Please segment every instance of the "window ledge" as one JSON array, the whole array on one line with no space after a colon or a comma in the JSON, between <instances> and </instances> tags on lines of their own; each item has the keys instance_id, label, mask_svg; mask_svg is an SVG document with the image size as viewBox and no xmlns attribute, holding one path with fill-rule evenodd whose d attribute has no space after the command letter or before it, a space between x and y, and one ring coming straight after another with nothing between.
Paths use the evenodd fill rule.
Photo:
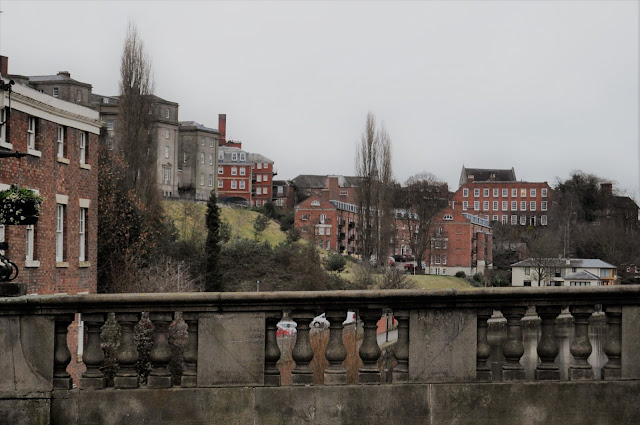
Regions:
<instances>
[{"instance_id":1,"label":"window ledge","mask_svg":"<svg viewBox=\"0 0 640 425\"><path fill-rule=\"evenodd\" d=\"M24 268L35 268L40 267L40 261L36 260L25 260Z\"/></svg>"},{"instance_id":2,"label":"window ledge","mask_svg":"<svg viewBox=\"0 0 640 425\"><path fill-rule=\"evenodd\" d=\"M57 160L59 163L70 164L70 160L67 158L61 157L57 157Z\"/></svg>"},{"instance_id":3,"label":"window ledge","mask_svg":"<svg viewBox=\"0 0 640 425\"><path fill-rule=\"evenodd\" d=\"M91 165L89 164L84 163L80 163L80 168L88 170L91 170Z\"/></svg>"},{"instance_id":4,"label":"window ledge","mask_svg":"<svg viewBox=\"0 0 640 425\"><path fill-rule=\"evenodd\" d=\"M87 268L91 265L89 261L80 261L78 267L81 268Z\"/></svg>"},{"instance_id":5,"label":"window ledge","mask_svg":"<svg viewBox=\"0 0 640 425\"><path fill-rule=\"evenodd\" d=\"M67 268L69 267L69 263L67 262L56 262L56 268Z\"/></svg>"},{"instance_id":6,"label":"window ledge","mask_svg":"<svg viewBox=\"0 0 640 425\"><path fill-rule=\"evenodd\" d=\"M27 154L30 155L38 157L41 157L42 153L40 151L32 149L27 149Z\"/></svg>"},{"instance_id":7,"label":"window ledge","mask_svg":"<svg viewBox=\"0 0 640 425\"><path fill-rule=\"evenodd\" d=\"M3 142L5 141L0 141L0 147L13 150L13 145L11 143Z\"/></svg>"}]
</instances>

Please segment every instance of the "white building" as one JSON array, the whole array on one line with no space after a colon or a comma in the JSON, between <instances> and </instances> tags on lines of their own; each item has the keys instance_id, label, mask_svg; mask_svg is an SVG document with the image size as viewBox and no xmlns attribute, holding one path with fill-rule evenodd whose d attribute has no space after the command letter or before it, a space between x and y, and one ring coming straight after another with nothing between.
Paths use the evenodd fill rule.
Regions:
<instances>
[{"instance_id":1,"label":"white building","mask_svg":"<svg viewBox=\"0 0 640 425\"><path fill-rule=\"evenodd\" d=\"M617 275L617 267L598 259L530 258L511 265L512 271L512 286L591 286L614 285Z\"/></svg>"}]
</instances>

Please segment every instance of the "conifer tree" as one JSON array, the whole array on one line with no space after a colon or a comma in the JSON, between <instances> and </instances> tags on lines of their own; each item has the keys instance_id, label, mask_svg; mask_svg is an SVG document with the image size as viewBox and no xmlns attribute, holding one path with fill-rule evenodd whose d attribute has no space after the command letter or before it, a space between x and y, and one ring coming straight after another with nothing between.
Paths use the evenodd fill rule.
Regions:
<instances>
[{"instance_id":1,"label":"conifer tree","mask_svg":"<svg viewBox=\"0 0 640 425\"><path fill-rule=\"evenodd\" d=\"M212 190L207 204L206 225L208 231L205 248L206 252L205 259L205 291L210 292L215 292L222 291L224 288L222 277L219 267L220 251L220 223L219 210L217 204L217 198L214 190Z\"/></svg>"}]
</instances>

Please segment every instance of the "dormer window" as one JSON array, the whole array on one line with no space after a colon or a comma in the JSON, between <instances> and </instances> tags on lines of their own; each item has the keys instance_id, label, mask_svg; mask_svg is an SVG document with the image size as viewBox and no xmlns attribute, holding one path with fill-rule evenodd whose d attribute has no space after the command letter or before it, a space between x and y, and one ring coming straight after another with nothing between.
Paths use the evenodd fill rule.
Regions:
<instances>
[{"instance_id":1,"label":"dormer window","mask_svg":"<svg viewBox=\"0 0 640 425\"><path fill-rule=\"evenodd\" d=\"M224 152L219 152L218 155L218 160L220 161L224 161Z\"/></svg>"},{"instance_id":2,"label":"dormer window","mask_svg":"<svg viewBox=\"0 0 640 425\"><path fill-rule=\"evenodd\" d=\"M58 87L54 87L52 93L53 97L59 97L59 89Z\"/></svg>"},{"instance_id":3,"label":"dormer window","mask_svg":"<svg viewBox=\"0 0 640 425\"><path fill-rule=\"evenodd\" d=\"M165 114L166 119L169 119L170 117L170 109L168 108L166 108L166 116Z\"/></svg>"},{"instance_id":4,"label":"dormer window","mask_svg":"<svg viewBox=\"0 0 640 425\"><path fill-rule=\"evenodd\" d=\"M238 159L238 154L236 153L232 153L232 161L237 161Z\"/></svg>"},{"instance_id":5,"label":"dormer window","mask_svg":"<svg viewBox=\"0 0 640 425\"><path fill-rule=\"evenodd\" d=\"M311 206L320 206L320 201L316 200L315 200L311 202Z\"/></svg>"},{"instance_id":6,"label":"dormer window","mask_svg":"<svg viewBox=\"0 0 640 425\"><path fill-rule=\"evenodd\" d=\"M240 153L240 161L245 161L246 159L246 154L244 153Z\"/></svg>"},{"instance_id":7,"label":"dormer window","mask_svg":"<svg viewBox=\"0 0 640 425\"><path fill-rule=\"evenodd\" d=\"M446 214L443 218L443 220L453 220L453 219L452 215L448 214Z\"/></svg>"}]
</instances>

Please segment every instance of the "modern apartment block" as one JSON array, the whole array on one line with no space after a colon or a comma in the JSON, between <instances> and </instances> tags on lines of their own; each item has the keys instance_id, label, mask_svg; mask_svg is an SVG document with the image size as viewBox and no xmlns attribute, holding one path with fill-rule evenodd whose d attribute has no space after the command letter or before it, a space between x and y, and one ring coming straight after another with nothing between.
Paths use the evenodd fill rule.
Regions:
<instances>
[{"instance_id":1,"label":"modern apartment block","mask_svg":"<svg viewBox=\"0 0 640 425\"><path fill-rule=\"evenodd\" d=\"M0 130L0 150L13 150L27 154L21 158L0 158L0 189L5 190L14 184L34 190L45 199L37 224L28 226L0 225L0 239L8 242L9 248L3 253L18 265L19 271L18 281L27 284L28 293L48 294L61 293L73 294L97 292L97 234L98 172L97 163L98 141L101 125L98 112L82 105L61 100L62 89L58 91L58 98L19 83L12 87L10 110L8 91L0 92L1 121L6 121Z\"/></svg>"},{"instance_id":2,"label":"modern apartment block","mask_svg":"<svg viewBox=\"0 0 640 425\"><path fill-rule=\"evenodd\" d=\"M474 215L481 217L490 222L497 222L503 224L523 226L530 226L547 225L549 210L551 206L551 189L547 182L529 182L517 181L514 169L509 170L487 169L468 169L463 166L460 181L460 186L453 196L453 206L460 206L462 211Z\"/></svg>"}]
</instances>

